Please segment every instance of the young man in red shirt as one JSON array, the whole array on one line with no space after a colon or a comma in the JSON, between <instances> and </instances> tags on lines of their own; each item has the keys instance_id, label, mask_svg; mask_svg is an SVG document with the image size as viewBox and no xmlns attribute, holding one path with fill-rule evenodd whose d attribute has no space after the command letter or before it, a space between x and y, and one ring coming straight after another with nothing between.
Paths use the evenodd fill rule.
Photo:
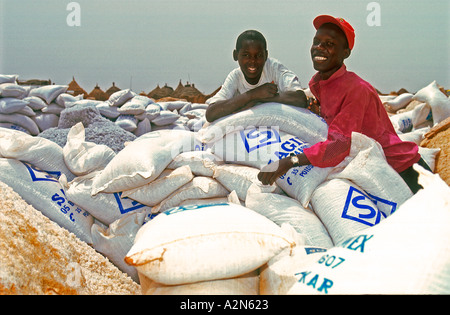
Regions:
<instances>
[{"instance_id":1,"label":"young man in red shirt","mask_svg":"<svg viewBox=\"0 0 450 315\"><path fill-rule=\"evenodd\" d=\"M402 177L415 194L421 187L417 182L418 174L411 166L417 162L429 170L429 168L418 153L418 147L415 143L402 141L396 133L375 89L368 83L352 72L348 72L344 64L344 60L349 57L354 46L355 34L351 25L343 19L326 15L322 15L315 18L313 24L317 31L315 35L311 49L311 53L314 69L318 71L313 77L309 84L310 90L319 103L319 113L325 120L329 127L327 140L316 144L307 149L301 154L280 160L278 170L271 172L263 170L259 173L258 177L263 184L271 184L279 177L295 166L311 164L318 167L333 167L340 163L350 152L352 132L359 132L379 142L383 148L387 161Z\"/></svg>"}]
</instances>

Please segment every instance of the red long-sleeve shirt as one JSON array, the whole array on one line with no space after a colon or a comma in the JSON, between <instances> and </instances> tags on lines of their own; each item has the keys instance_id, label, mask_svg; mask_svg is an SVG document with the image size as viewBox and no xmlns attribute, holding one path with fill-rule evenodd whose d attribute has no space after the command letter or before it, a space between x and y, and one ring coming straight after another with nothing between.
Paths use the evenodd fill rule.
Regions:
<instances>
[{"instance_id":1,"label":"red long-sleeve shirt","mask_svg":"<svg viewBox=\"0 0 450 315\"><path fill-rule=\"evenodd\" d=\"M309 84L310 89L312 93L320 103L322 116L329 126L327 140L316 144L303 150L312 165L320 167L332 167L340 163L350 152L352 132L359 132L379 142L383 148L387 161L397 172L401 172L420 160L418 147L415 143L402 141L397 135L375 89L368 83L352 72L347 72L345 64L327 80L321 80L319 72L313 76Z\"/></svg>"}]
</instances>

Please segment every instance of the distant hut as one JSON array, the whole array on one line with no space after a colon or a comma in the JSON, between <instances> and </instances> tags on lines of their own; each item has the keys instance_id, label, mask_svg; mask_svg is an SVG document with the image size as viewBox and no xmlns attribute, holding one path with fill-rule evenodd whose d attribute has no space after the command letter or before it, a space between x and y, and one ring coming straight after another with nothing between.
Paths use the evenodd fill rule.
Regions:
<instances>
[{"instance_id":1,"label":"distant hut","mask_svg":"<svg viewBox=\"0 0 450 315\"><path fill-rule=\"evenodd\" d=\"M185 99L190 102L195 103L203 103L207 100L206 99L205 95L198 90L195 86L194 84L189 84L189 81L181 90L180 88L180 92L176 94L175 93L171 96L176 97L181 99Z\"/></svg>"},{"instance_id":2,"label":"distant hut","mask_svg":"<svg viewBox=\"0 0 450 315\"><path fill-rule=\"evenodd\" d=\"M17 80L17 84L19 85L36 86L43 86L52 85L52 81L50 79L48 80L33 79L24 81Z\"/></svg>"},{"instance_id":3,"label":"distant hut","mask_svg":"<svg viewBox=\"0 0 450 315\"><path fill-rule=\"evenodd\" d=\"M184 85L182 83L181 78L177 87L174 91L172 95L172 97L176 97L175 98L179 97L179 94L180 96L183 89L184 89Z\"/></svg>"},{"instance_id":4,"label":"distant hut","mask_svg":"<svg viewBox=\"0 0 450 315\"><path fill-rule=\"evenodd\" d=\"M82 88L80 86L76 81L74 77L73 76L73 80L69 83L67 93L68 93L74 96L80 95L84 95L84 97L88 97L88 93Z\"/></svg>"},{"instance_id":5,"label":"distant hut","mask_svg":"<svg viewBox=\"0 0 450 315\"><path fill-rule=\"evenodd\" d=\"M95 88L89 94L87 98L88 98L100 101L104 101L108 100L109 96L103 91L101 89L97 84Z\"/></svg>"},{"instance_id":6,"label":"distant hut","mask_svg":"<svg viewBox=\"0 0 450 315\"><path fill-rule=\"evenodd\" d=\"M173 88L167 85L167 82L163 88L161 88L161 96L159 98L167 97L172 96L173 92L174 92Z\"/></svg>"},{"instance_id":7,"label":"distant hut","mask_svg":"<svg viewBox=\"0 0 450 315\"><path fill-rule=\"evenodd\" d=\"M148 97L156 99L155 96L158 95L159 95L161 89L159 85L159 83L156 88L151 91L147 94Z\"/></svg>"},{"instance_id":8,"label":"distant hut","mask_svg":"<svg viewBox=\"0 0 450 315\"><path fill-rule=\"evenodd\" d=\"M152 91L148 94L148 97L155 99L159 99L171 96L172 95L174 91L172 87L168 86L167 84L167 82L163 88L158 87L160 86L159 85Z\"/></svg>"},{"instance_id":9,"label":"distant hut","mask_svg":"<svg viewBox=\"0 0 450 315\"><path fill-rule=\"evenodd\" d=\"M108 96L108 98L114 93L120 91L121 89L116 86L115 87L115 82L113 82L111 87L105 92Z\"/></svg>"}]
</instances>

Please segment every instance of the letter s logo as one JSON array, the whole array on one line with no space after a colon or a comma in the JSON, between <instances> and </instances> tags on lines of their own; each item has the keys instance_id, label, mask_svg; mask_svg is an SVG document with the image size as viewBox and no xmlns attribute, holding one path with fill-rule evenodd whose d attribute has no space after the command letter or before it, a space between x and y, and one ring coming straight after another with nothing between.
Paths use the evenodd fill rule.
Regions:
<instances>
[{"instance_id":1,"label":"letter s logo","mask_svg":"<svg viewBox=\"0 0 450 315\"><path fill-rule=\"evenodd\" d=\"M369 211L370 212L366 214L360 213L359 212L358 217L362 219L370 219L375 217L377 211L372 207L368 205L364 204L359 204L358 201L362 201L366 200L366 197L364 196L356 196L351 201L353 206L362 210L366 210L365 209Z\"/></svg>"},{"instance_id":2,"label":"letter s logo","mask_svg":"<svg viewBox=\"0 0 450 315\"><path fill-rule=\"evenodd\" d=\"M350 185L348 192L346 200L341 217L347 219L355 221L369 226L373 226L379 223L381 219L381 212L369 197L367 196L361 191Z\"/></svg>"}]
</instances>

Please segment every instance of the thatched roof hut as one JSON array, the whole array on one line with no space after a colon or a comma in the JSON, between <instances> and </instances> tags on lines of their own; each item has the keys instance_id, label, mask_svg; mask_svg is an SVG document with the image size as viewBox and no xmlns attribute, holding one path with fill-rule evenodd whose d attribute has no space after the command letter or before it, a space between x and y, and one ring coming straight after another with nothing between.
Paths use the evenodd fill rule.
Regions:
<instances>
[{"instance_id":1,"label":"thatched roof hut","mask_svg":"<svg viewBox=\"0 0 450 315\"><path fill-rule=\"evenodd\" d=\"M184 87L176 89L179 91L175 91L171 96L176 98L185 99L190 102L195 103L204 103L206 100L205 95L198 90L195 86L196 85L192 84L187 83Z\"/></svg>"},{"instance_id":2,"label":"thatched roof hut","mask_svg":"<svg viewBox=\"0 0 450 315\"><path fill-rule=\"evenodd\" d=\"M105 92L108 96L108 98L114 93L120 91L121 89L116 86L115 87L115 82L113 82L111 87Z\"/></svg>"},{"instance_id":3,"label":"thatched roof hut","mask_svg":"<svg viewBox=\"0 0 450 315\"><path fill-rule=\"evenodd\" d=\"M155 99L160 99L166 97L172 96L173 92L174 92L173 88L167 85L167 82L163 88L158 87L160 86L159 85L147 95L149 97Z\"/></svg>"},{"instance_id":4,"label":"thatched roof hut","mask_svg":"<svg viewBox=\"0 0 450 315\"><path fill-rule=\"evenodd\" d=\"M71 94L74 96L80 95L84 95L85 98L86 96L87 98L88 94L83 88L82 89L76 81L74 77L73 76L73 80L68 84L68 88L67 93Z\"/></svg>"},{"instance_id":5,"label":"thatched roof hut","mask_svg":"<svg viewBox=\"0 0 450 315\"><path fill-rule=\"evenodd\" d=\"M182 83L181 78L177 87L174 91L175 92L171 95L174 97L176 97L176 95L179 95L182 91L184 89L184 85Z\"/></svg>"},{"instance_id":6,"label":"thatched roof hut","mask_svg":"<svg viewBox=\"0 0 450 315\"><path fill-rule=\"evenodd\" d=\"M97 84L95 88L89 94L87 98L88 98L100 101L104 101L108 100L109 96L102 90L101 89Z\"/></svg>"}]
</instances>

